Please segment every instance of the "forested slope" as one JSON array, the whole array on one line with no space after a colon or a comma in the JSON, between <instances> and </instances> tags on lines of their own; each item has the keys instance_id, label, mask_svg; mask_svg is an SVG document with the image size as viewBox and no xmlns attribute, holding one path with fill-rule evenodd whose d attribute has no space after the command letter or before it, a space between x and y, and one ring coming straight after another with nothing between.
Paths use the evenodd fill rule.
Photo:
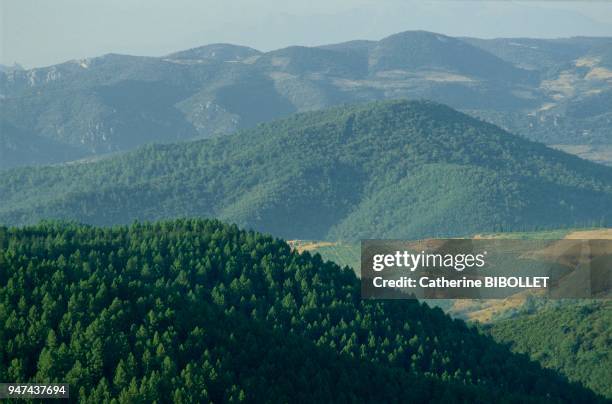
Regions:
<instances>
[{"instance_id":1,"label":"forested slope","mask_svg":"<svg viewBox=\"0 0 612 404\"><path fill-rule=\"evenodd\" d=\"M352 271L308 254L296 254L285 242L214 221L182 220L154 224L134 224L129 227L98 228L79 225L45 223L29 228L0 228L0 379L15 381L59 381L71 383L71 400L100 403L117 397L120 402L231 402L246 401L283 402L360 401L383 402L465 401L470 402L598 402L597 396L498 344L462 323L415 301L361 301L359 283Z\"/></svg>"},{"instance_id":2,"label":"forested slope","mask_svg":"<svg viewBox=\"0 0 612 404\"><path fill-rule=\"evenodd\" d=\"M217 217L240 225L292 239L354 239L379 237L400 238L469 234L502 230L526 230L551 227L605 225L612 219L612 169L593 164L514 135L437 103L394 101L342 107L320 112L300 114L227 137L180 144L151 146L132 153L99 161L58 167L17 169L0 173L0 223L11 224L33 223L46 218L70 219L100 225L193 216Z\"/></svg>"},{"instance_id":3,"label":"forested slope","mask_svg":"<svg viewBox=\"0 0 612 404\"><path fill-rule=\"evenodd\" d=\"M514 351L528 354L532 358L548 368L558 370L572 380L579 381L608 398L612 398L612 386L611 382L612 360L610 349L612 345L612 304L608 301L563 305L556 308L542 310L530 315L523 315L507 320L496 322L490 328L491 334L499 341L509 343Z\"/></svg>"}]
</instances>

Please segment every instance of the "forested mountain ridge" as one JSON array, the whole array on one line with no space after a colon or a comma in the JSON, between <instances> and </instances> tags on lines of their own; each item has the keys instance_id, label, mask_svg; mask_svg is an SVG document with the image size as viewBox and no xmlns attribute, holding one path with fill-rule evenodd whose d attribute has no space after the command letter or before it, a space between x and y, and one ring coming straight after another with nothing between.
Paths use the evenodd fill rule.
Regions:
<instances>
[{"instance_id":1,"label":"forested mountain ridge","mask_svg":"<svg viewBox=\"0 0 612 404\"><path fill-rule=\"evenodd\" d=\"M355 41L318 47L295 46L263 53L251 48L227 44L214 44L178 52L162 57L141 57L112 54L33 69L0 69L0 119L34 140L44 138L88 156L128 150L153 142L170 142L225 134L294 113L322 109L338 104L397 98L430 99L487 119L512 132L549 144L610 145L609 130L612 112L605 102L612 90L612 41L608 38L573 38L565 40L482 40L452 37L424 31L408 31L375 41ZM12 160L0 160L0 169L29 163L27 146L9 149ZM69 161L73 156L50 149L38 163ZM10 132L12 139L8 144L18 143Z\"/></svg>"},{"instance_id":2,"label":"forested mountain ridge","mask_svg":"<svg viewBox=\"0 0 612 404\"><path fill-rule=\"evenodd\" d=\"M612 355L610 351L612 344L612 304L606 300L593 302L576 302L572 304L564 304L559 307L541 310L531 314L520 315L514 318L496 322L488 327L491 334L498 341L509 344L515 352L525 353L544 366L561 372L571 380L582 381L585 385L612 400L612 387L610 383L610 371L612 367Z\"/></svg>"},{"instance_id":3,"label":"forested mountain ridge","mask_svg":"<svg viewBox=\"0 0 612 404\"><path fill-rule=\"evenodd\" d=\"M442 105L429 102L388 101L301 114L226 137L181 144L150 146L135 152L99 161L63 166L9 170L0 175L0 223L13 224L31 223L48 218L71 219L86 223L106 225L142 220L200 216L221 218L248 227L292 239L353 239L380 237L401 238L472 234L476 232L570 225L606 224L610 221L612 201L612 169L591 163L515 136Z\"/></svg>"},{"instance_id":4,"label":"forested mountain ridge","mask_svg":"<svg viewBox=\"0 0 612 404\"><path fill-rule=\"evenodd\" d=\"M9 380L70 383L72 401L101 403L115 398L120 402L308 402L317 401L426 402L602 402L601 398L501 346L465 324L414 301L363 301L358 281L353 272L309 254L298 254L282 241L214 221L180 220L171 222L98 228L80 225L49 223L23 228L0 228L0 379Z\"/></svg>"}]
</instances>

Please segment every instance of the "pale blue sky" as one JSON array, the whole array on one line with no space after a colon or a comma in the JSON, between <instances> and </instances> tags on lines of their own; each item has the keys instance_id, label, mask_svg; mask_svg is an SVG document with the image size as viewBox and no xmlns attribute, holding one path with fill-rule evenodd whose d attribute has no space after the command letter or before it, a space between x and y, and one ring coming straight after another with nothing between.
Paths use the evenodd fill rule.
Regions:
<instances>
[{"instance_id":1,"label":"pale blue sky","mask_svg":"<svg viewBox=\"0 0 612 404\"><path fill-rule=\"evenodd\" d=\"M307 1L267 0L171 0L0 0L0 64L19 62L27 67L43 66L72 59L95 56L111 52L140 55L160 55L209 43L228 42L251 46L264 51L295 44L316 45L355 39L379 39L390 34L406 30L421 29L453 35L484 37L525 37L612 36L612 1L540 1L378 0L311 0Z\"/></svg>"}]
</instances>

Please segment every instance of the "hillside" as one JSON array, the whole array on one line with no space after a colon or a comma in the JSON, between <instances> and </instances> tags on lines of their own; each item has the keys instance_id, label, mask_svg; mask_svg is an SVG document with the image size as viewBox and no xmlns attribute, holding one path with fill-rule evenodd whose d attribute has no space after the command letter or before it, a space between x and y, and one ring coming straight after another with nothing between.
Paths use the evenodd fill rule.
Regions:
<instances>
[{"instance_id":1,"label":"hillside","mask_svg":"<svg viewBox=\"0 0 612 404\"><path fill-rule=\"evenodd\" d=\"M289 239L352 240L363 238L413 238L446 235L461 235L502 230L526 230L544 227L606 225L612 218L612 169L594 164L529 141L436 103L393 101L345 107L298 115L231 136L189 143L151 146L135 152L99 161L65 166L11 170L0 175L0 223L11 224L33 223L47 218L72 219L86 223L106 225L142 220L197 216L216 217Z\"/></svg>"},{"instance_id":2,"label":"hillside","mask_svg":"<svg viewBox=\"0 0 612 404\"><path fill-rule=\"evenodd\" d=\"M574 37L572 38L544 39L526 38L506 38L488 39L466 38L460 38L469 43L495 55L501 59L529 70L549 71L563 65L570 65L582 57L588 56L598 58L605 55L612 44L612 38L598 37Z\"/></svg>"},{"instance_id":3,"label":"hillside","mask_svg":"<svg viewBox=\"0 0 612 404\"><path fill-rule=\"evenodd\" d=\"M121 402L289 402L359 401L374 402L594 402L601 401L591 392L515 354L474 329L416 301L361 301L359 283L354 274L316 256L295 253L282 241L214 221L182 220L172 222L104 228L48 223L26 228L0 228L0 379L71 383L71 401L99 403L117 399Z\"/></svg>"},{"instance_id":4,"label":"hillside","mask_svg":"<svg viewBox=\"0 0 612 404\"><path fill-rule=\"evenodd\" d=\"M577 145L590 145L596 148L609 146L610 142L609 131L612 114L610 99L612 79L612 38L599 38L577 37L561 39L540 39L516 38L485 40L469 38L462 38L467 42L493 54L516 66L539 73L540 80L536 91L543 95L542 104L530 111L509 111L501 113L492 109L472 112L513 132L526 134L531 138L550 144ZM612 159L606 157L605 162L610 163Z\"/></svg>"},{"instance_id":5,"label":"hillside","mask_svg":"<svg viewBox=\"0 0 612 404\"><path fill-rule=\"evenodd\" d=\"M23 165L54 164L77 159L85 155L77 149L44 137L29 134L22 131L5 121L0 120L0 168L5 168Z\"/></svg>"},{"instance_id":6,"label":"hillside","mask_svg":"<svg viewBox=\"0 0 612 404\"><path fill-rule=\"evenodd\" d=\"M537 75L508 63L494 55L459 39L423 31L409 31L384 38L375 45L369 53L369 66L375 71L379 72L399 69L414 70L431 70L450 71L468 77L515 82L528 82L530 78L537 78Z\"/></svg>"},{"instance_id":7,"label":"hillside","mask_svg":"<svg viewBox=\"0 0 612 404\"><path fill-rule=\"evenodd\" d=\"M427 304L441 308L451 317L478 324L498 341L508 345L514 352L528 354L530 358L544 367L554 369L565 375L571 380L579 382L612 400L612 392L609 381L609 374L612 367L612 357L609 349L612 343L612 335L610 329L612 322L612 306L608 300L590 301L565 299L557 300L550 300L525 292L511 298L496 300L471 300L467 299L453 300L428 300ZM359 274L361 252L358 244L309 242L300 244L297 249L321 255L324 260L329 260L341 266L350 266ZM541 239L545 238L588 239L612 239L612 229L594 229L577 231L561 230L553 232L509 233L476 235L481 238Z\"/></svg>"},{"instance_id":8,"label":"hillside","mask_svg":"<svg viewBox=\"0 0 612 404\"><path fill-rule=\"evenodd\" d=\"M586 386L607 397L612 399L612 387L610 383L610 371L612 367L612 357L609 349L612 344L612 306L609 301L601 301L567 305L538 311L534 314L518 316L510 320L499 321L492 324L489 331L496 340L510 345L513 351L527 354L544 366L561 372L571 380L583 382Z\"/></svg>"},{"instance_id":9,"label":"hillside","mask_svg":"<svg viewBox=\"0 0 612 404\"><path fill-rule=\"evenodd\" d=\"M548 144L563 145L610 145L609 131L611 110L607 101L612 90L612 41L608 38L574 38L561 40L511 39L484 40L452 37L424 31L408 31L375 41L354 41L317 47L292 46L268 52L231 44L212 44L159 57L146 57L112 54L33 69L0 69L0 119L33 139L45 138L85 156L90 156L130 150L146 144L217 136L299 112L318 110L341 104L386 99L430 99L483 118L510 131ZM70 160L72 155L52 148L36 164ZM2 159L0 169L32 163ZM17 153L25 156L29 147L26 143ZM11 144L18 144L16 136L9 133Z\"/></svg>"}]
</instances>

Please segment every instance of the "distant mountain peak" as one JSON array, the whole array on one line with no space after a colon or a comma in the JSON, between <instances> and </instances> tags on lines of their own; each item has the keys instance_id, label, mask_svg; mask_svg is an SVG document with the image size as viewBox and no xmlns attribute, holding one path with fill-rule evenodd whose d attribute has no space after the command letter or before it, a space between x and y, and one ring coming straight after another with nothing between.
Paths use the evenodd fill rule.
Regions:
<instances>
[{"instance_id":1,"label":"distant mountain peak","mask_svg":"<svg viewBox=\"0 0 612 404\"><path fill-rule=\"evenodd\" d=\"M408 30L400 32L388 36L382 39L383 40L388 38L399 37L430 37L434 38L443 37L449 39L454 39L454 38L435 32L423 30Z\"/></svg>"},{"instance_id":2,"label":"distant mountain peak","mask_svg":"<svg viewBox=\"0 0 612 404\"><path fill-rule=\"evenodd\" d=\"M504 81L525 80L529 78L529 73L463 40L436 33L425 31L406 31L386 37L379 41L369 54L369 64L370 68L377 71L404 70L444 70L463 74L469 77L475 76L484 79L500 79Z\"/></svg>"},{"instance_id":3,"label":"distant mountain peak","mask_svg":"<svg viewBox=\"0 0 612 404\"><path fill-rule=\"evenodd\" d=\"M220 61L239 61L254 56L260 55L262 53L255 49L249 47L224 43L215 43L173 53L166 56L167 59L184 60L191 60L208 59Z\"/></svg>"},{"instance_id":4,"label":"distant mountain peak","mask_svg":"<svg viewBox=\"0 0 612 404\"><path fill-rule=\"evenodd\" d=\"M612 59L612 38L570 38L551 40L522 38L490 40L452 37L434 32L413 30L398 33L379 40L358 40L315 47L295 46L264 52L249 47L223 43L215 43L158 57L122 55L114 53L25 70L18 66L0 66L0 116L28 133L77 148L91 155L126 150L153 142L164 142L225 134L296 112L322 109L335 105L383 99L432 99L497 124L512 132L553 145L610 144L609 130ZM23 157L14 161L28 161L29 148L23 148ZM6 159L0 158L0 169L5 167Z\"/></svg>"}]
</instances>

